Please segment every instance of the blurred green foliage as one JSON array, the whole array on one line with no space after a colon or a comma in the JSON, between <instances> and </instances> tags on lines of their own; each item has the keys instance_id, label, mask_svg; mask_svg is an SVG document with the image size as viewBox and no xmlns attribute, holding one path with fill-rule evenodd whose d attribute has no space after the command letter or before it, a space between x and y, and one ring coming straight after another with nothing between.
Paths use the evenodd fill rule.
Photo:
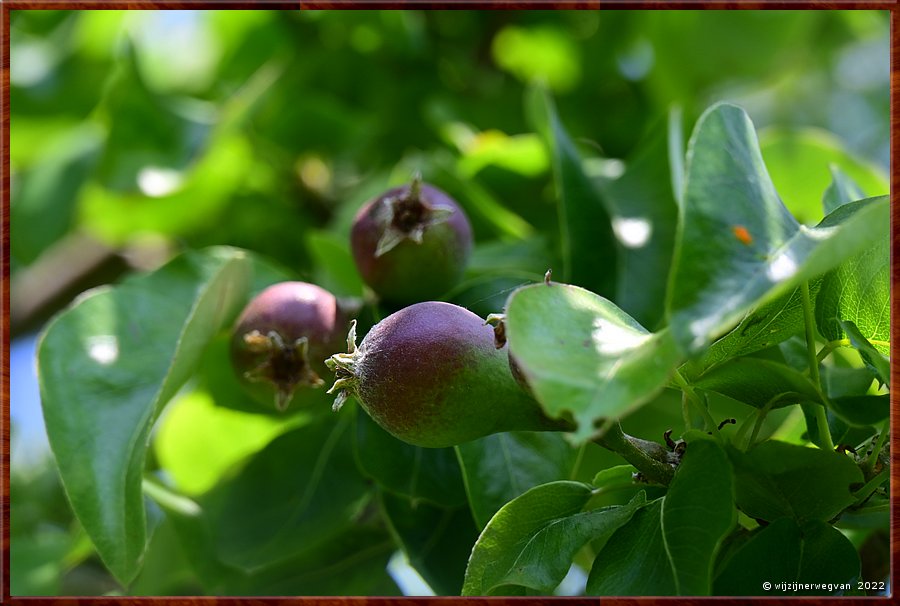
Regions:
<instances>
[{"instance_id":1,"label":"blurred green foliage","mask_svg":"<svg viewBox=\"0 0 900 606\"><path fill-rule=\"evenodd\" d=\"M550 90L565 127L609 191L650 187L630 180L619 180L622 158L638 158L673 106L680 107L687 127L712 101L727 100L745 106L762 132L762 149L784 201L804 223L821 219L820 196L831 179L827 163L836 163L872 194L886 190L889 141L888 13L884 11L549 11L16 11L11 12L10 114L12 295L35 274L52 284L55 255L74 234L96 240L145 269L186 248L228 243L263 254L301 278L319 283L342 296L359 296L363 288L349 261L347 234L357 208L388 185L406 181L415 170L459 200L473 222L477 245L466 279L449 297L483 315L499 309L511 289L562 263L550 156L530 119L525 92L536 81ZM11 594L104 593L116 590L68 509L52 466L23 467L12 461ZM173 574L166 555L176 551L173 529L164 521L153 536L143 575L130 590L137 593L197 593L196 580ZM654 410L675 410L663 396L640 412L640 432L657 439L672 421ZM258 440L219 449L235 458L264 444L272 430L260 424ZM185 486L200 493L216 478L180 468ZM201 412L211 406L198 395L193 408ZM160 459L178 458L175 450L162 449ZM588 452L586 462L606 456ZM581 465L588 480L594 467Z\"/></svg>"}]
</instances>

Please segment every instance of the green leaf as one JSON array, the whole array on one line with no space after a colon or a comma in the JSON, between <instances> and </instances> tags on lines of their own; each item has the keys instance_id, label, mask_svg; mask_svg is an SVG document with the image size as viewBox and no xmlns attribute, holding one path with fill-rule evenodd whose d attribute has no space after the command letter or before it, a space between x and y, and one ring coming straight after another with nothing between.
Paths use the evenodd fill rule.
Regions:
<instances>
[{"instance_id":1,"label":"green leaf","mask_svg":"<svg viewBox=\"0 0 900 606\"><path fill-rule=\"evenodd\" d=\"M554 179L556 188L562 251L563 268L561 273L562 281L575 284L611 297L615 292L617 251L609 215L600 191L584 172L581 158L558 116L552 99L545 93L533 96L542 109L538 131L546 134L551 152Z\"/></svg>"},{"instance_id":2,"label":"green leaf","mask_svg":"<svg viewBox=\"0 0 900 606\"><path fill-rule=\"evenodd\" d=\"M197 500L207 520L217 558L231 567L250 573L321 549L341 533L362 510L369 497L368 483L357 470L352 451L351 416L321 417L309 424L279 436L256 455L233 477Z\"/></svg>"},{"instance_id":3,"label":"green leaf","mask_svg":"<svg viewBox=\"0 0 900 606\"><path fill-rule=\"evenodd\" d=\"M535 228L521 217L502 204L493 193L473 179L469 178L458 170L456 157L439 152L429 158L429 170L424 172L423 178L428 181L446 181L446 189L454 198L463 202L463 206L473 220L482 222L500 237L513 240L525 240L535 236ZM445 183L435 183L440 186Z\"/></svg>"},{"instance_id":4,"label":"green leaf","mask_svg":"<svg viewBox=\"0 0 900 606\"><path fill-rule=\"evenodd\" d=\"M249 572L222 562L215 541L215 524L228 522L212 519L195 501L176 494L153 482L145 482L145 490L162 508L175 527L186 556L201 582L207 594L243 596L264 595L396 595L398 590L385 571L389 559L395 548L384 529L365 523L349 524L315 549L300 552L281 562Z\"/></svg>"},{"instance_id":5,"label":"green leaf","mask_svg":"<svg viewBox=\"0 0 900 606\"><path fill-rule=\"evenodd\" d=\"M312 259L315 272L315 283L336 295L350 297L361 296L363 292L362 282L349 249L349 243L348 239L326 231L312 231L306 237L306 243Z\"/></svg>"},{"instance_id":6,"label":"green leaf","mask_svg":"<svg viewBox=\"0 0 900 606\"><path fill-rule=\"evenodd\" d=\"M715 556L722 541L734 525L736 517L732 471L727 455L716 442L706 439L698 439L690 442L663 502L662 523L666 552L671 559L677 595L710 595Z\"/></svg>"},{"instance_id":7,"label":"green leaf","mask_svg":"<svg viewBox=\"0 0 900 606\"><path fill-rule=\"evenodd\" d=\"M661 522L662 499L657 499L637 511L629 522L616 531L597 555L587 581L586 594L593 596L664 596L676 594L676 582L671 562L667 554Z\"/></svg>"},{"instance_id":8,"label":"green leaf","mask_svg":"<svg viewBox=\"0 0 900 606\"><path fill-rule=\"evenodd\" d=\"M846 146L839 138L823 130L810 128L789 130L780 128L768 128L760 132L760 147L773 182L790 210L802 223L813 224L821 219L823 206L819 192L825 191L834 178L836 166L862 186L862 190L885 195L889 190L887 176L877 167L859 160L845 150ZM865 196L859 196L851 199L858 200Z\"/></svg>"},{"instance_id":9,"label":"green leaf","mask_svg":"<svg viewBox=\"0 0 900 606\"><path fill-rule=\"evenodd\" d=\"M210 115L199 120L186 117L187 112L177 113L172 109L177 104L171 99L165 99L151 90L140 72L137 51L129 40L123 46L123 56L116 64L98 111L109 131L98 172L104 186L116 192L134 192L138 190L141 171L148 167L179 170L185 167L207 142L212 127Z\"/></svg>"},{"instance_id":10,"label":"green leaf","mask_svg":"<svg viewBox=\"0 0 900 606\"><path fill-rule=\"evenodd\" d=\"M549 432L509 432L494 434L456 447L472 514L479 528L483 528L503 505L534 487L546 483L570 478L576 461L577 451L570 446L560 434Z\"/></svg>"},{"instance_id":11,"label":"green leaf","mask_svg":"<svg viewBox=\"0 0 900 606\"><path fill-rule=\"evenodd\" d=\"M632 465L618 465L603 470L597 473L591 483L596 488L609 488L634 485L634 481L633 474L637 471Z\"/></svg>"},{"instance_id":12,"label":"green leaf","mask_svg":"<svg viewBox=\"0 0 900 606\"><path fill-rule=\"evenodd\" d=\"M387 490L414 500L423 499L433 504L451 507L466 503L466 495L459 463L453 448L423 448L410 445L395 438L383 430L366 414L357 414L356 419L356 433L355 446L357 459L360 470Z\"/></svg>"},{"instance_id":13,"label":"green leaf","mask_svg":"<svg viewBox=\"0 0 900 606\"><path fill-rule=\"evenodd\" d=\"M811 521L801 527L792 518L781 518L755 532L753 536L733 554L715 580L714 589L717 596L760 596L841 595L841 590L835 586L841 584L854 584L860 575L860 561L855 549L848 539L837 530L821 521ZM795 586L794 583L819 585L811 589ZM764 583L771 583L767 590Z\"/></svg>"},{"instance_id":14,"label":"green leaf","mask_svg":"<svg viewBox=\"0 0 900 606\"><path fill-rule=\"evenodd\" d=\"M65 556L72 547L73 539L69 532L50 526L30 535L14 537L10 544L10 557L9 590L11 596L37 596L60 595Z\"/></svg>"},{"instance_id":15,"label":"green leaf","mask_svg":"<svg viewBox=\"0 0 900 606\"><path fill-rule=\"evenodd\" d=\"M784 517L792 517L801 523L810 520L829 520L855 501L852 492L852 487L863 482L862 472L852 460L843 454L776 441L766 441L745 453L730 447L728 452L735 470L736 500L739 508L750 517L771 521Z\"/></svg>"},{"instance_id":16,"label":"green leaf","mask_svg":"<svg viewBox=\"0 0 900 606\"><path fill-rule=\"evenodd\" d=\"M819 332L828 342L845 338L845 332L841 326L841 321L851 321L870 342L879 343L876 348L885 355L889 354L890 328L890 253L889 249L890 223L885 223L874 227L868 234L870 245L863 251L840 264L823 278L821 289L815 299L815 317Z\"/></svg>"},{"instance_id":17,"label":"green leaf","mask_svg":"<svg viewBox=\"0 0 900 606\"><path fill-rule=\"evenodd\" d=\"M625 172L615 180L599 183L611 210L613 231L617 237L619 262L615 300L620 307L644 326L655 327L661 323L664 314L666 284L673 253L678 211L671 185L666 134L666 129L660 125L651 130L651 135L637 146L638 152L627 161Z\"/></svg>"},{"instance_id":18,"label":"green leaf","mask_svg":"<svg viewBox=\"0 0 900 606\"><path fill-rule=\"evenodd\" d=\"M875 494L871 497L860 507L846 510L835 523L839 528L854 529L882 529L886 531L890 528L891 504L889 498Z\"/></svg>"},{"instance_id":19,"label":"green leaf","mask_svg":"<svg viewBox=\"0 0 900 606\"><path fill-rule=\"evenodd\" d=\"M471 513L467 507L455 508L436 507L423 502L413 503L409 499L382 492L380 497L383 510L393 532L412 566L438 595L460 595L465 574L466 563L479 534L473 522Z\"/></svg>"},{"instance_id":20,"label":"green leaf","mask_svg":"<svg viewBox=\"0 0 900 606\"><path fill-rule=\"evenodd\" d=\"M545 594L551 593L562 581L568 572L578 551L589 542L595 546L603 546L614 532L629 521L637 510L645 505L646 499L644 492L639 492L627 505L601 508L583 512L551 522L536 532L527 542L508 573L497 582L497 586L516 585L530 588Z\"/></svg>"},{"instance_id":21,"label":"green leaf","mask_svg":"<svg viewBox=\"0 0 900 606\"><path fill-rule=\"evenodd\" d=\"M557 417L570 412L578 424L576 438L583 441L589 438L598 419L620 417L644 403L663 388L680 357L668 331L652 334L608 300L578 287L554 283L525 286L512 293L507 303L506 328L510 350L538 400L550 416Z\"/></svg>"},{"instance_id":22,"label":"green leaf","mask_svg":"<svg viewBox=\"0 0 900 606\"><path fill-rule=\"evenodd\" d=\"M521 554L542 531L564 522L579 513L592 497L591 486L578 482L560 481L541 485L533 488L508 503L494 515L474 546L467 568L462 596L475 596L499 595L504 593L503 580L513 569ZM572 559L568 559L557 582L563 579ZM578 546L571 550L572 555L589 539L586 535Z\"/></svg>"},{"instance_id":23,"label":"green leaf","mask_svg":"<svg viewBox=\"0 0 900 606\"><path fill-rule=\"evenodd\" d=\"M860 576L860 560L857 551L847 537L831 525L821 521L809 521L801 527L803 538L802 555L798 579L798 583L813 584L834 584L839 583L855 585ZM833 595L839 592L835 589L830 591L825 587L799 590L797 595Z\"/></svg>"},{"instance_id":24,"label":"green leaf","mask_svg":"<svg viewBox=\"0 0 900 606\"><path fill-rule=\"evenodd\" d=\"M304 421L302 417L293 416L286 419L268 415L254 414L217 406L208 393L194 390L175 399L157 428L154 436L153 447L157 460L180 491L187 495L197 495L207 491L235 464L265 447L273 438Z\"/></svg>"},{"instance_id":25,"label":"green leaf","mask_svg":"<svg viewBox=\"0 0 900 606\"><path fill-rule=\"evenodd\" d=\"M888 393L884 395L872 395L850 396L829 399L829 408L840 418L852 426L867 426L874 425L888 418L890 411L890 397Z\"/></svg>"},{"instance_id":26,"label":"green leaf","mask_svg":"<svg viewBox=\"0 0 900 606\"><path fill-rule=\"evenodd\" d=\"M747 313L736 327L709 347L700 358L687 363L683 372L689 379L697 378L706 370L730 359L759 351L777 344L803 331L804 318L802 304L801 289L796 288L790 292ZM821 285L821 280L813 280L809 286L811 297L815 297Z\"/></svg>"},{"instance_id":27,"label":"green leaf","mask_svg":"<svg viewBox=\"0 0 900 606\"><path fill-rule=\"evenodd\" d=\"M802 401L820 402L821 398L814 384L804 375L781 363L758 358L746 357L733 359L710 370L693 383L696 387L726 395L734 399L751 405L757 408L762 408L773 399L779 397L771 407L778 408Z\"/></svg>"},{"instance_id":28,"label":"green leaf","mask_svg":"<svg viewBox=\"0 0 900 606\"><path fill-rule=\"evenodd\" d=\"M829 214L837 208L853 201L859 200L866 197L864 193L852 178L841 170L838 166L831 164L830 168L832 180L825 192L823 196L822 204L825 214Z\"/></svg>"},{"instance_id":29,"label":"green leaf","mask_svg":"<svg viewBox=\"0 0 900 606\"><path fill-rule=\"evenodd\" d=\"M853 321L847 320L841 320L841 326L849 339L854 348L858 350L864 362L880 379L886 385L890 386L890 363L887 355L889 355L889 343L883 343L877 347L870 342L860 331ZM886 350L886 354L882 352Z\"/></svg>"},{"instance_id":30,"label":"green leaf","mask_svg":"<svg viewBox=\"0 0 900 606\"><path fill-rule=\"evenodd\" d=\"M142 192L117 192L94 183L85 189L79 210L79 220L91 233L112 244L125 243L137 233L156 231L168 235L190 234L216 221L253 165L251 145L239 135L224 134L214 138L207 152L193 164L180 171L150 166L144 176L157 190L149 189L146 195Z\"/></svg>"},{"instance_id":31,"label":"green leaf","mask_svg":"<svg viewBox=\"0 0 900 606\"><path fill-rule=\"evenodd\" d=\"M98 160L103 141L102 131L94 124L86 124L73 129L61 140L43 154L39 163L29 170L16 176L17 184L12 190L10 209L10 226L16 229L11 231L10 252L18 263L28 264L35 260L54 242L61 237L71 228L75 214L76 202L82 187L89 177Z\"/></svg>"},{"instance_id":32,"label":"green leaf","mask_svg":"<svg viewBox=\"0 0 900 606\"><path fill-rule=\"evenodd\" d=\"M698 122L690 143L684 200L674 262L669 284L669 320L675 341L687 352L698 352L738 323L748 311L773 300L808 280L831 269L869 244L869 233L889 222L889 206L887 197L864 200L840 207L814 228L802 227L783 205L765 169L751 122L743 110L729 104L718 104L707 110ZM726 191L728 204L721 203Z\"/></svg>"},{"instance_id":33,"label":"green leaf","mask_svg":"<svg viewBox=\"0 0 900 606\"><path fill-rule=\"evenodd\" d=\"M828 397L834 399L849 396L854 396L866 394L875 377L873 372L867 368L847 368L821 364L820 368L823 387Z\"/></svg>"},{"instance_id":34,"label":"green leaf","mask_svg":"<svg viewBox=\"0 0 900 606\"><path fill-rule=\"evenodd\" d=\"M541 175L546 171L549 165L546 149L538 137L532 133L510 136L498 130L489 130L478 134L464 150L458 164L460 173L465 177L471 179L487 166L496 166L529 177Z\"/></svg>"},{"instance_id":35,"label":"green leaf","mask_svg":"<svg viewBox=\"0 0 900 606\"><path fill-rule=\"evenodd\" d=\"M216 247L205 251L185 253L153 273L130 278L117 287L96 289L83 297L49 324L38 345L38 364L42 403L49 439L74 511L90 536L106 566L125 584L138 572L146 540L146 516L140 487L150 429L163 407L193 371L207 343L222 326L233 319L245 297L249 281L247 256L240 250Z\"/></svg>"}]
</instances>

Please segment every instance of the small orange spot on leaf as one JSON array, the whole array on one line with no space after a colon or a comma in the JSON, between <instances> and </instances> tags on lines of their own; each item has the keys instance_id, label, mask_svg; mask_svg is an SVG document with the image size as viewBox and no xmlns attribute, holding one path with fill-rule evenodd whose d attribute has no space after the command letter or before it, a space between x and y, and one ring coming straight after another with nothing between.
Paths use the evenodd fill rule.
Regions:
<instances>
[{"instance_id":1,"label":"small orange spot on leaf","mask_svg":"<svg viewBox=\"0 0 900 606\"><path fill-rule=\"evenodd\" d=\"M744 226L740 225L732 226L732 231L734 235L739 241L745 245L749 245L753 243L753 239L749 232Z\"/></svg>"}]
</instances>

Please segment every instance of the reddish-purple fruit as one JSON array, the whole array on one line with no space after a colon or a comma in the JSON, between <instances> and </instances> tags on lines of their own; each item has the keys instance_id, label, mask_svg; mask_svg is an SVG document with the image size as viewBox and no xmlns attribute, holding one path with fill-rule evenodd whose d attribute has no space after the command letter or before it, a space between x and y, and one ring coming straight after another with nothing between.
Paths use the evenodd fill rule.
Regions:
<instances>
[{"instance_id":1,"label":"reddish-purple fruit","mask_svg":"<svg viewBox=\"0 0 900 606\"><path fill-rule=\"evenodd\" d=\"M462 276L472 248L472 231L468 219L458 204L444 192L420 181L417 176L410 185L391 189L365 205L356 216L351 233L351 248L358 269L364 281L383 299L403 303L426 300L438 297L458 283Z\"/></svg>"},{"instance_id":2,"label":"reddish-purple fruit","mask_svg":"<svg viewBox=\"0 0 900 606\"><path fill-rule=\"evenodd\" d=\"M248 304L236 322L231 343L231 355L234 368L249 393L264 403L274 402L276 410L286 411L300 388L320 388L324 383L322 377L327 369L323 361L334 352L342 349L348 321L333 295L320 287L302 282L282 282L266 288Z\"/></svg>"},{"instance_id":3,"label":"reddish-purple fruit","mask_svg":"<svg viewBox=\"0 0 900 606\"><path fill-rule=\"evenodd\" d=\"M407 307L389 316L372 328L357 349L353 327L349 341L350 353L333 355L327 362L338 377L330 392L338 392L335 404L336 411L349 396L354 396L366 411L382 428L403 441L423 447L448 447L498 432L521 430L534 431L571 429L567 423L547 418L536 401L521 389L510 373L506 352L495 348L493 329L480 318L464 308L441 302L424 302Z\"/></svg>"}]
</instances>

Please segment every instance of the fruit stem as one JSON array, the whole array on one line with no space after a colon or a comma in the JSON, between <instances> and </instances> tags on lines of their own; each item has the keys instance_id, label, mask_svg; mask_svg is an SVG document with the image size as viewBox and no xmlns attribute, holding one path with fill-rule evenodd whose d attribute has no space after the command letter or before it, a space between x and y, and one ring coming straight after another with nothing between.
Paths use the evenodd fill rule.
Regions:
<instances>
[{"instance_id":1,"label":"fruit stem","mask_svg":"<svg viewBox=\"0 0 900 606\"><path fill-rule=\"evenodd\" d=\"M885 467L859 490L852 495L856 498L854 505L858 506L862 505L885 480L889 478L890 472L889 468Z\"/></svg>"},{"instance_id":2,"label":"fruit stem","mask_svg":"<svg viewBox=\"0 0 900 606\"><path fill-rule=\"evenodd\" d=\"M804 321L810 377L820 395L823 406L815 406L815 417L822 448L833 451L834 445L828 424L825 405L827 401L821 389L821 380L818 367L819 363L817 356L814 329L814 320L808 282L804 281L801 285L801 298L804 317Z\"/></svg>"},{"instance_id":3,"label":"fruit stem","mask_svg":"<svg viewBox=\"0 0 900 606\"><path fill-rule=\"evenodd\" d=\"M865 462L863 470L865 475L867 476L873 472L880 453L885 443L887 436L890 431L890 419L884 421L883 425L872 450Z\"/></svg>"},{"instance_id":4,"label":"fruit stem","mask_svg":"<svg viewBox=\"0 0 900 606\"><path fill-rule=\"evenodd\" d=\"M694 404L703 417L707 430L721 443L722 439L718 429L718 425L709 413L707 406L679 371L675 369L673 377L676 383L688 397L689 401Z\"/></svg>"},{"instance_id":5,"label":"fruit stem","mask_svg":"<svg viewBox=\"0 0 900 606\"><path fill-rule=\"evenodd\" d=\"M652 482L668 486L674 475L674 470L670 462L669 453L660 444L640 439L624 433L619 422L612 423L608 430L593 439L594 442L620 455L629 463L639 470L646 479Z\"/></svg>"}]
</instances>

